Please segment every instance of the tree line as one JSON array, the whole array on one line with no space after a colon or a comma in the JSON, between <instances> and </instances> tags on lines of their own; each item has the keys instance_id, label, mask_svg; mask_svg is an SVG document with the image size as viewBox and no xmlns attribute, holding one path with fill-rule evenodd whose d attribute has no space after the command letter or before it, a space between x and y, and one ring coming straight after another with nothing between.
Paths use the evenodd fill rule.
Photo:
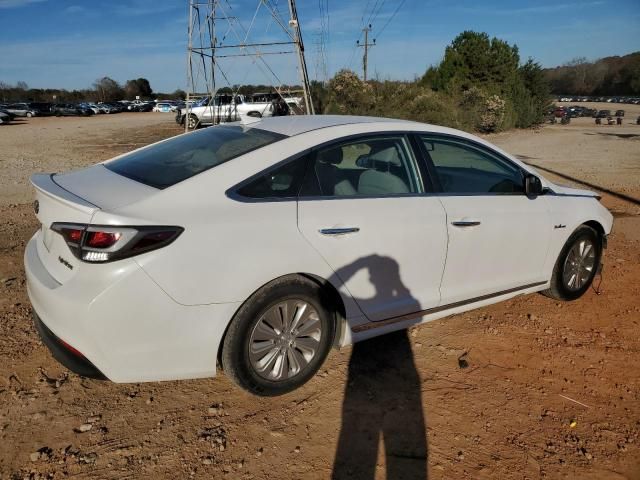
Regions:
<instances>
[{"instance_id":1,"label":"tree line","mask_svg":"<svg viewBox=\"0 0 640 480\"><path fill-rule=\"evenodd\" d=\"M122 100L134 100L138 97L142 100L152 100L157 98L178 100L186 98L186 93L181 88L169 93L154 92L147 78L131 79L122 84L107 76L95 80L91 88L70 90L62 89L48 89L30 88L25 81L20 81L13 85L0 81L0 101L7 102L27 101L32 102L74 103L81 102L112 102Z\"/></svg>"},{"instance_id":2,"label":"tree line","mask_svg":"<svg viewBox=\"0 0 640 480\"><path fill-rule=\"evenodd\" d=\"M591 62L583 57L576 58L561 66L544 70L545 76L549 82L552 93L559 95L563 94L593 96L629 96L640 95L640 52L635 52L627 55L607 57Z\"/></svg>"}]
</instances>

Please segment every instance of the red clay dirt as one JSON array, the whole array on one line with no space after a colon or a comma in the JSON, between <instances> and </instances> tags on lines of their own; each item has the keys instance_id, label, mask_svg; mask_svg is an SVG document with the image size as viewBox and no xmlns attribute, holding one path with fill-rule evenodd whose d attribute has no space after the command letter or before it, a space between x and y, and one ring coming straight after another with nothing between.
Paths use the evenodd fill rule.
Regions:
<instances>
[{"instance_id":1,"label":"red clay dirt","mask_svg":"<svg viewBox=\"0 0 640 480\"><path fill-rule=\"evenodd\" d=\"M640 478L640 206L615 195L640 196L640 127L626 121L624 126L597 129L589 119L566 126L550 125L539 130L510 132L489 138L525 160L611 191L602 200L618 217L606 253L601 296L591 290L577 302L560 303L539 295L530 295L441 320L331 353L320 373L300 390L278 398L259 398L243 393L222 374L214 379L142 384L118 384L82 379L59 366L39 340L32 324L22 263L25 244L38 226L29 199L28 174L37 171L58 171L95 162L155 140L181 132L163 114L124 114L83 119L43 118L0 129L0 163L3 185L0 203L0 479L73 478L125 479L152 478L314 479L417 478L444 479L513 479L570 478L591 480ZM609 136L600 133L628 134L637 136Z\"/></svg>"}]
</instances>

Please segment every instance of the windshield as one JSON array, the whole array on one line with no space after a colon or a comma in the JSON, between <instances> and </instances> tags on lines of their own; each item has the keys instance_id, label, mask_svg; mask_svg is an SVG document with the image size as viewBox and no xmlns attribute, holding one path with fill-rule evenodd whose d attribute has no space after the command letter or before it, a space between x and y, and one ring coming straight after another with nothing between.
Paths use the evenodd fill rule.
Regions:
<instances>
[{"instance_id":1,"label":"windshield","mask_svg":"<svg viewBox=\"0 0 640 480\"><path fill-rule=\"evenodd\" d=\"M286 137L283 135L259 129L240 126L216 126L175 137L166 141L132 153L104 164L106 168L118 174L147 185L162 189L173 185L232 159Z\"/></svg>"}]
</instances>

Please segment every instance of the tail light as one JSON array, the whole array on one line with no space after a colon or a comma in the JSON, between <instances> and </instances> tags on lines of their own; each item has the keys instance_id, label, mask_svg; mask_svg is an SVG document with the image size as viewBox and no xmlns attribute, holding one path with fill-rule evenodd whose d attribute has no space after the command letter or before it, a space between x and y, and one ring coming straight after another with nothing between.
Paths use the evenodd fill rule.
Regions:
<instances>
[{"instance_id":1,"label":"tail light","mask_svg":"<svg viewBox=\"0 0 640 480\"><path fill-rule=\"evenodd\" d=\"M62 236L73 254L82 261L93 263L103 263L121 259L158 249L170 244L183 232L184 228L175 226L102 226L56 222L51 225L51 229Z\"/></svg>"}]
</instances>

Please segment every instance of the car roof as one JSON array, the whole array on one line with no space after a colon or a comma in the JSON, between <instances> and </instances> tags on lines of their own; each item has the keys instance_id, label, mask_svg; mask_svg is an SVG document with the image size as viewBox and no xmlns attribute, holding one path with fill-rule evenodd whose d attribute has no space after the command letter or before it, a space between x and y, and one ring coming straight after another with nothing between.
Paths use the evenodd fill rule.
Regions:
<instances>
[{"instance_id":1,"label":"car roof","mask_svg":"<svg viewBox=\"0 0 640 480\"><path fill-rule=\"evenodd\" d=\"M377 123L389 123L408 124L415 125L416 122L394 119L375 117L336 115L289 115L291 116L266 117L248 124L248 126L281 134L288 136L293 136L319 129L343 125L354 124Z\"/></svg>"}]
</instances>

